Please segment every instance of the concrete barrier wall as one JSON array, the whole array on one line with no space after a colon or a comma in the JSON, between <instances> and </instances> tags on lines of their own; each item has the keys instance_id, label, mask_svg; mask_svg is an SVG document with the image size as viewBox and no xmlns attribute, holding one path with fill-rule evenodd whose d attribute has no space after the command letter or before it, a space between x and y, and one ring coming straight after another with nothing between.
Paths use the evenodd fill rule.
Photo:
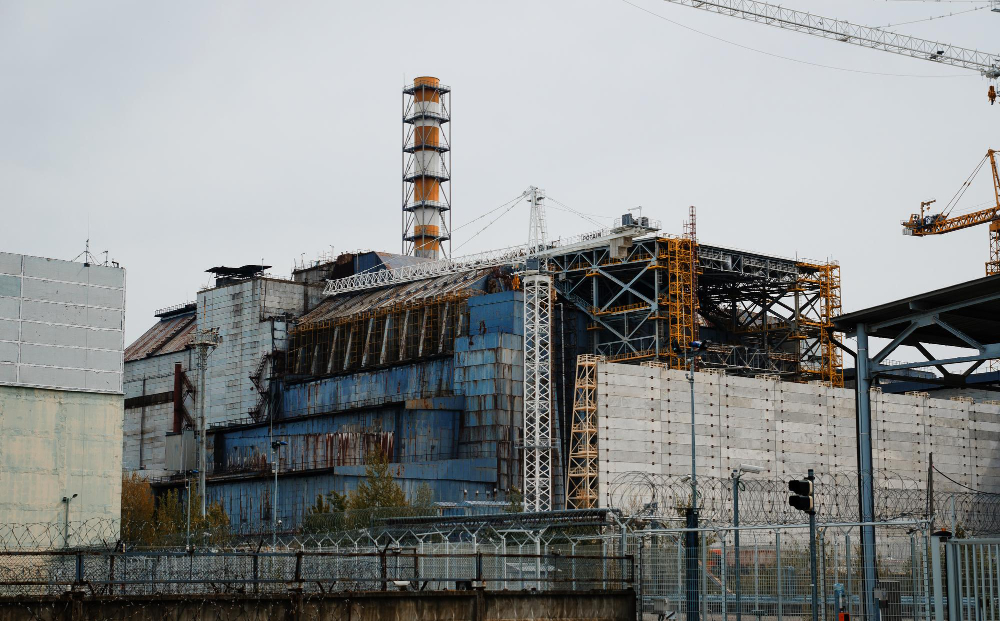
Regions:
<instances>
[{"instance_id":1,"label":"concrete barrier wall","mask_svg":"<svg viewBox=\"0 0 1000 621\"><path fill-rule=\"evenodd\" d=\"M823 474L856 469L855 390L697 372L694 391L698 476L725 477L742 463L765 467L761 476L782 480L802 475L810 467ZM874 459L877 467L926 485L929 454L933 452L935 467L962 485L989 492L1000 492L1000 406L873 392L872 403ZM621 364L598 365L598 407L601 505L608 503L608 483L621 472L634 471L681 476L691 472L691 389L683 371ZM965 491L941 476L933 481L937 491Z\"/></svg>"},{"instance_id":2,"label":"concrete barrier wall","mask_svg":"<svg viewBox=\"0 0 1000 621\"><path fill-rule=\"evenodd\" d=\"M107 619L197 621L205 619L269 619L274 621L308 619L367 621L398 619L427 621L448 620L490 621L515 619L613 621L633 621L636 617L636 598L632 591L599 592L583 591L535 594L516 592L449 591L433 592L343 593L320 595L285 594L256 596L243 594L130 597L126 598L69 596L50 599L0 599L0 621L34 621L38 619L61 619L65 621L89 619Z\"/></svg>"}]
</instances>

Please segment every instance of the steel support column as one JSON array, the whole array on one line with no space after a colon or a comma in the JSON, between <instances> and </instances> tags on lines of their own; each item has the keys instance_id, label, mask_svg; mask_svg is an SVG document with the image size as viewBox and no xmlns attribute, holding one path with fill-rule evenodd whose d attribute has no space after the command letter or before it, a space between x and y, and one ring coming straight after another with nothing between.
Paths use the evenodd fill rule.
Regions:
<instances>
[{"instance_id":1,"label":"steel support column","mask_svg":"<svg viewBox=\"0 0 1000 621\"><path fill-rule=\"evenodd\" d=\"M877 580L876 563L875 530L871 524L874 520L874 498L873 459L871 435L872 422L871 418L870 391L872 384L872 377L867 330L865 324L857 324L856 390L857 410L857 434L860 522L869 524L861 527L861 542L863 594L862 601L864 618L870 621L874 621L877 608L875 597L875 591Z\"/></svg>"}]
</instances>

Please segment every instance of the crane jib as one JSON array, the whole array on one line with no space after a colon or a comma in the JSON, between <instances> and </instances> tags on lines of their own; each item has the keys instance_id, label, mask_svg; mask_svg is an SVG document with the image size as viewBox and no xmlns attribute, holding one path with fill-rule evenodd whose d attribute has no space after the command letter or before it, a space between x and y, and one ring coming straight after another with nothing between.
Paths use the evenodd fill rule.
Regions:
<instances>
[{"instance_id":1,"label":"crane jib","mask_svg":"<svg viewBox=\"0 0 1000 621\"><path fill-rule=\"evenodd\" d=\"M664 0L666 1L720 14L861 46L977 71L991 79L1000 78L1000 56L909 36L878 28L859 25L842 20L828 18L753 0Z\"/></svg>"}]
</instances>

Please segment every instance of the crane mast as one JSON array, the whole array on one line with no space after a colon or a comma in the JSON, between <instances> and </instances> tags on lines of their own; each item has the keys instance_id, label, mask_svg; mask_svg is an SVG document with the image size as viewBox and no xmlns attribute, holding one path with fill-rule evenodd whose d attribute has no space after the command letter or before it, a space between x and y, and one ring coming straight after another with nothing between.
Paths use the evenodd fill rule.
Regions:
<instances>
[{"instance_id":1,"label":"crane mast","mask_svg":"<svg viewBox=\"0 0 1000 621\"><path fill-rule=\"evenodd\" d=\"M551 337L551 313L552 279L546 268L545 258L539 254L547 247L547 231L544 207L544 191L532 186L527 193L531 206L529 230L528 251L523 280L524 286L524 344L523 439L522 462L524 486L524 512L547 512L552 509L552 452Z\"/></svg>"},{"instance_id":2,"label":"crane mast","mask_svg":"<svg viewBox=\"0 0 1000 621\"><path fill-rule=\"evenodd\" d=\"M753 0L664 0L669 2L784 29L800 32L855 45L976 71L991 79L1000 78L1000 56L892 32L878 28L859 25L842 20L825 17Z\"/></svg>"}]
</instances>

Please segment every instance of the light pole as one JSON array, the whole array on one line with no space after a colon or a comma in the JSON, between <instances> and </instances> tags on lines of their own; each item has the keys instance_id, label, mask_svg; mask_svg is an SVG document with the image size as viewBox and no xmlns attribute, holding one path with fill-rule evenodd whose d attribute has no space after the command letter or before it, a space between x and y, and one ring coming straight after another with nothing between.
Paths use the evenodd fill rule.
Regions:
<instances>
[{"instance_id":1,"label":"light pole","mask_svg":"<svg viewBox=\"0 0 1000 621\"><path fill-rule=\"evenodd\" d=\"M741 568L740 545L739 516L739 489L742 484L741 477L744 474L754 474L762 472L763 468L756 466L742 464L732 472L732 482L734 511L733 515L734 535L735 569L735 588L736 610L736 620L741 621L742 617L741 612Z\"/></svg>"},{"instance_id":2,"label":"light pole","mask_svg":"<svg viewBox=\"0 0 1000 621\"><path fill-rule=\"evenodd\" d=\"M685 539L686 561L686 595L687 621L698 621L700 613L699 598L699 535L698 531L699 519L697 504L697 477L695 399L695 360L707 350L709 341L691 341L685 350L675 341L672 347L674 353L687 359L689 363L689 371L686 376L690 385L691 435L691 506L687 509Z\"/></svg>"},{"instance_id":3,"label":"light pole","mask_svg":"<svg viewBox=\"0 0 1000 621\"><path fill-rule=\"evenodd\" d=\"M199 473L199 470L194 469L185 471L185 479L186 497L187 513L186 536L186 549L189 553L191 550L191 506L190 483L190 476ZM202 490L202 494L204 494L204 490Z\"/></svg>"},{"instance_id":4,"label":"light pole","mask_svg":"<svg viewBox=\"0 0 1000 621\"><path fill-rule=\"evenodd\" d=\"M274 494L272 506L272 545L276 550L277 540L277 533L278 521L277 517L278 499L278 486L279 458L279 450L281 446L286 446L289 444L285 441L272 441L271 445L274 474Z\"/></svg>"},{"instance_id":5,"label":"light pole","mask_svg":"<svg viewBox=\"0 0 1000 621\"><path fill-rule=\"evenodd\" d=\"M69 547L69 505L72 500L78 497L79 494L75 493L70 496L61 497L65 507L64 516L64 547Z\"/></svg>"}]
</instances>

